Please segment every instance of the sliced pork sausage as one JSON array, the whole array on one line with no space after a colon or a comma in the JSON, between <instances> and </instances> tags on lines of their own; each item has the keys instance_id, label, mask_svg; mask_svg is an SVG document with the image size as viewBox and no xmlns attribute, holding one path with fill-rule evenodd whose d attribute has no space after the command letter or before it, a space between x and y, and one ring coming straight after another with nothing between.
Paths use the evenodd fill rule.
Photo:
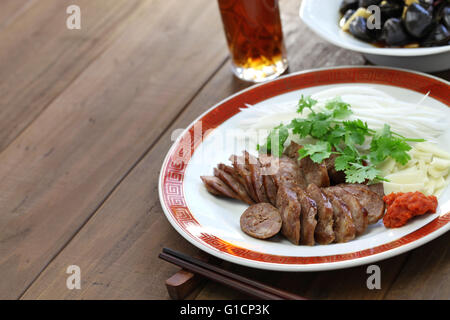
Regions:
<instances>
[{"instance_id":1,"label":"sliced pork sausage","mask_svg":"<svg viewBox=\"0 0 450 320\"><path fill-rule=\"evenodd\" d=\"M384 192L384 188L383 183L374 183L376 184L372 184L368 185L369 189L374 192L378 194L381 198L384 197L385 193Z\"/></svg>"},{"instance_id":2,"label":"sliced pork sausage","mask_svg":"<svg viewBox=\"0 0 450 320\"><path fill-rule=\"evenodd\" d=\"M208 182L208 180L212 177L208 177L204 176L205 177L201 177L201 178L203 181L205 187L207 191L211 194L215 196L223 197L227 197L226 196L214 188L211 183Z\"/></svg>"},{"instance_id":3,"label":"sliced pork sausage","mask_svg":"<svg viewBox=\"0 0 450 320\"><path fill-rule=\"evenodd\" d=\"M269 201L264 186L263 180L263 176L261 173L259 160L255 157L251 155L245 150L244 155L247 167L249 168L252 185L255 192L256 197L258 198L258 202L263 202L268 203Z\"/></svg>"},{"instance_id":4,"label":"sliced pork sausage","mask_svg":"<svg viewBox=\"0 0 450 320\"><path fill-rule=\"evenodd\" d=\"M277 188L276 187L270 175L264 175L263 178L263 182L264 186L267 196L272 204L275 205L276 205Z\"/></svg>"},{"instance_id":5,"label":"sliced pork sausage","mask_svg":"<svg viewBox=\"0 0 450 320\"><path fill-rule=\"evenodd\" d=\"M303 177L298 164L296 160L293 159L286 156L282 156L279 160L279 167L277 172L272 175L273 180L278 189L281 185L285 183L290 183L295 184L303 188L306 188L306 182Z\"/></svg>"},{"instance_id":6,"label":"sliced pork sausage","mask_svg":"<svg viewBox=\"0 0 450 320\"><path fill-rule=\"evenodd\" d=\"M314 236L317 223L316 217L317 213L317 206L315 202L308 196L304 190L297 186L296 185L295 189L299 201L301 205L301 227L300 244L312 246L316 243L315 242Z\"/></svg>"},{"instance_id":7,"label":"sliced pork sausage","mask_svg":"<svg viewBox=\"0 0 450 320\"><path fill-rule=\"evenodd\" d=\"M301 205L298 199L296 191L292 189L292 185L286 184L281 184L278 189L276 205L279 210L281 216L282 224L281 231L284 236L293 243L298 245L300 243L301 229L300 231L301 223L300 219L301 215Z\"/></svg>"},{"instance_id":8,"label":"sliced pork sausage","mask_svg":"<svg viewBox=\"0 0 450 320\"><path fill-rule=\"evenodd\" d=\"M220 179L214 176L202 176L199 178L201 178L203 182L206 187L207 191L214 195L219 196L220 196L241 200L239 196L229 187Z\"/></svg>"},{"instance_id":9,"label":"sliced pork sausage","mask_svg":"<svg viewBox=\"0 0 450 320\"><path fill-rule=\"evenodd\" d=\"M306 157L300 160L300 166L306 181L308 185L312 183L320 187L328 187L330 184L330 182L327 169L325 164L321 163L316 163L312 161L310 157Z\"/></svg>"},{"instance_id":10,"label":"sliced pork sausage","mask_svg":"<svg viewBox=\"0 0 450 320\"><path fill-rule=\"evenodd\" d=\"M314 184L309 184L306 190L309 197L316 203L317 207L317 225L315 231L315 240L320 244L328 244L332 243L335 239L335 235L333 229L333 209L331 203L321 190L321 189Z\"/></svg>"},{"instance_id":11,"label":"sliced pork sausage","mask_svg":"<svg viewBox=\"0 0 450 320\"><path fill-rule=\"evenodd\" d=\"M226 165L222 164L219 164L218 167L220 169L231 175L243 186L245 190L247 190L246 187L245 179L240 175L237 173L235 169L231 166Z\"/></svg>"},{"instance_id":12,"label":"sliced pork sausage","mask_svg":"<svg viewBox=\"0 0 450 320\"><path fill-rule=\"evenodd\" d=\"M291 141L291 143L285 148L284 153L287 156L293 159L298 159L299 157L298 151L302 148L302 145L299 144L293 141Z\"/></svg>"},{"instance_id":13,"label":"sliced pork sausage","mask_svg":"<svg viewBox=\"0 0 450 320\"><path fill-rule=\"evenodd\" d=\"M368 224L373 224L379 221L383 217L385 210L385 204L381 196L369 189L368 185L358 184L340 184L339 186L355 196L363 207L367 210L368 214Z\"/></svg>"},{"instance_id":14,"label":"sliced pork sausage","mask_svg":"<svg viewBox=\"0 0 450 320\"><path fill-rule=\"evenodd\" d=\"M335 187L331 187L325 188L329 191L342 200L346 205L349 210L350 210L355 227L356 231L356 235L359 235L365 232L368 224L368 215L367 211L360 203L356 197L342 188L337 186L333 186Z\"/></svg>"},{"instance_id":15,"label":"sliced pork sausage","mask_svg":"<svg viewBox=\"0 0 450 320\"><path fill-rule=\"evenodd\" d=\"M245 158L242 156L231 155L230 160L235 170L242 178L244 182L244 185L247 191L247 192L254 202L258 202L259 201L257 196L256 195L251 178L251 175L249 170L246 164Z\"/></svg>"},{"instance_id":16,"label":"sliced pork sausage","mask_svg":"<svg viewBox=\"0 0 450 320\"><path fill-rule=\"evenodd\" d=\"M335 161L338 156L337 154L332 154L330 157L324 160L325 166L326 166L330 181L330 184L336 185L341 183L345 183L346 179L346 177L344 171L337 171L335 167Z\"/></svg>"},{"instance_id":17,"label":"sliced pork sausage","mask_svg":"<svg viewBox=\"0 0 450 320\"><path fill-rule=\"evenodd\" d=\"M255 238L262 239L267 239L277 234L280 230L282 226L282 222L280 214L277 208L272 205L268 203L260 203L252 205L244 211L240 219L240 225L242 230L247 234Z\"/></svg>"},{"instance_id":18,"label":"sliced pork sausage","mask_svg":"<svg viewBox=\"0 0 450 320\"><path fill-rule=\"evenodd\" d=\"M276 206L277 187L274 182L272 176L274 173L278 172L279 168L279 163L277 159L267 154L261 153L258 158L260 165L260 172L263 177L263 182L266 194L272 204Z\"/></svg>"},{"instance_id":19,"label":"sliced pork sausage","mask_svg":"<svg viewBox=\"0 0 450 320\"><path fill-rule=\"evenodd\" d=\"M218 168L214 168L214 175L220 179L238 195L241 200L251 205L255 203L249 196L244 186L237 180L234 177L223 170L220 168L224 168L225 165L219 163Z\"/></svg>"},{"instance_id":20,"label":"sliced pork sausage","mask_svg":"<svg viewBox=\"0 0 450 320\"><path fill-rule=\"evenodd\" d=\"M333 213L334 223L333 228L335 235L335 242L342 243L347 242L355 238L356 231L351 214L344 202L337 197L331 192L328 191L325 187L323 191L332 204L333 209Z\"/></svg>"},{"instance_id":21,"label":"sliced pork sausage","mask_svg":"<svg viewBox=\"0 0 450 320\"><path fill-rule=\"evenodd\" d=\"M261 165L261 173L264 175L272 175L279 171L279 158L271 156L270 154L260 153L258 157L258 159Z\"/></svg>"},{"instance_id":22,"label":"sliced pork sausage","mask_svg":"<svg viewBox=\"0 0 450 320\"><path fill-rule=\"evenodd\" d=\"M298 161L299 156L298 151L304 147L294 142L290 142L292 143L286 148L285 153L287 156L297 161L299 165L300 170L300 174L302 175L305 182L301 187L306 188L308 184L313 183L320 187L326 187L330 185L330 181L328 176L328 172L325 163L316 163L312 161L310 157L306 157Z\"/></svg>"}]
</instances>

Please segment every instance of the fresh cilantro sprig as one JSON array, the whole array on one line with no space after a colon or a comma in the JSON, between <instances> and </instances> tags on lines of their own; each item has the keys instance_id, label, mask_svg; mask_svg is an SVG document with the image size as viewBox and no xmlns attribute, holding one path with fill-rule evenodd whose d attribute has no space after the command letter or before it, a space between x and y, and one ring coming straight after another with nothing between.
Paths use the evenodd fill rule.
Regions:
<instances>
[{"instance_id":1,"label":"fresh cilantro sprig","mask_svg":"<svg viewBox=\"0 0 450 320\"><path fill-rule=\"evenodd\" d=\"M398 134L394 134L391 130L389 125L385 124L382 130L374 136L371 142L370 150L369 159L373 164L377 164L383 161L389 157L393 158L398 164L406 165L411 158L407 152L411 150L411 146L407 142L423 142L426 140L420 139L409 139L402 136Z\"/></svg>"},{"instance_id":2,"label":"fresh cilantro sprig","mask_svg":"<svg viewBox=\"0 0 450 320\"><path fill-rule=\"evenodd\" d=\"M327 102L325 106L326 110L327 110L331 111L333 118L338 119L344 119L351 115L353 113L350 108L349 104L342 101L340 97L339 97Z\"/></svg>"},{"instance_id":3,"label":"fresh cilantro sprig","mask_svg":"<svg viewBox=\"0 0 450 320\"><path fill-rule=\"evenodd\" d=\"M319 102L310 97L302 95L299 101L297 112L301 114L308 108L310 112L306 117L293 119L289 125L281 125L275 128L270 132L264 145L258 146L258 150L272 153L277 156L281 156L284 149L284 144L288 138L290 130L301 138L312 137L318 141L314 144L305 144L299 151L299 159L309 156L313 162L320 163L329 158L332 154L336 154L335 163L336 170L345 172L347 183L361 183L367 181L388 181L382 177L376 165L390 157L404 166L411 158L407 152L412 149L408 142L423 142L423 139L410 139L392 131L387 123L379 132L369 128L367 123L359 119L353 120L344 120L352 114L351 107L348 103L343 102L339 97L327 102L321 112L314 111L314 106ZM360 154L360 147L370 140L370 151L365 154Z\"/></svg>"},{"instance_id":4,"label":"fresh cilantro sprig","mask_svg":"<svg viewBox=\"0 0 450 320\"><path fill-rule=\"evenodd\" d=\"M306 145L298 151L299 155L299 158L303 158L309 156L313 161L317 163L321 163L324 160L330 157L332 153L332 147L330 143L326 141L319 141L315 144L308 144Z\"/></svg>"},{"instance_id":5,"label":"fresh cilantro sprig","mask_svg":"<svg viewBox=\"0 0 450 320\"><path fill-rule=\"evenodd\" d=\"M311 96L304 97L303 93L299 101L298 106L297 112L300 113L302 113L306 107L312 111L312 107L317 104L318 101L311 98Z\"/></svg>"},{"instance_id":6,"label":"fresh cilantro sprig","mask_svg":"<svg viewBox=\"0 0 450 320\"><path fill-rule=\"evenodd\" d=\"M346 182L351 183L362 183L367 180L371 181L375 180L378 181L382 181L382 180L386 181L387 180L380 176L380 172L375 166L360 164L362 163L349 163L348 167L344 170L346 177Z\"/></svg>"},{"instance_id":7,"label":"fresh cilantro sprig","mask_svg":"<svg viewBox=\"0 0 450 320\"><path fill-rule=\"evenodd\" d=\"M284 150L284 145L286 141L289 136L289 130L287 126L280 124L280 125L271 130L266 140L265 144L261 146L258 143L257 150L261 152L270 153L280 158Z\"/></svg>"},{"instance_id":8,"label":"fresh cilantro sprig","mask_svg":"<svg viewBox=\"0 0 450 320\"><path fill-rule=\"evenodd\" d=\"M344 171L346 178L346 182L351 183L362 183L368 180L374 180L381 181L386 180L381 176L381 172L374 166L368 165L367 160L367 156L360 153L356 147L352 146L347 146L342 150L341 148L337 153L338 155L335 160L335 169L338 171Z\"/></svg>"}]
</instances>

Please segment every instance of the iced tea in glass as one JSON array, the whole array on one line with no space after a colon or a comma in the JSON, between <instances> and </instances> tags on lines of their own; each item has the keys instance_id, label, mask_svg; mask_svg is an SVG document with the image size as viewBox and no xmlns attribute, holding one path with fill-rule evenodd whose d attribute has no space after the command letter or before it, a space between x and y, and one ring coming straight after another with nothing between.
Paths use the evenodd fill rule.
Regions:
<instances>
[{"instance_id":1,"label":"iced tea in glass","mask_svg":"<svg viewBox=\"0 0 450 320\"><path fill-rule=\"evenodd\" d=\"M288 67L287 61L280 16L278 0L218 0L225 33L232 60L232 68L237 77L247 81L260 82L274 78L283 73Z\"/></svg>"}]
</instances>

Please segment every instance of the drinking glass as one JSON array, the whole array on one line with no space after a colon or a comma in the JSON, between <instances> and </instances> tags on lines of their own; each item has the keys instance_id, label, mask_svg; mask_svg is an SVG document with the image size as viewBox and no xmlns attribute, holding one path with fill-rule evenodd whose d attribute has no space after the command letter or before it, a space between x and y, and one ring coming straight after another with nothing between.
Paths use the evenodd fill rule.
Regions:
<instances>
[{"instance_id":1,"label":"drinking glass","mask_svg":"<svg viewBox=\"0 0 450 320\"><path fill-rule=\"evenodd\" d=\"M278 0L218 0L220 10L225 33L232 60L232 70L237 77L246 81L261 82L275 78L284 72L288 66L285 49Z\"/></svg>"}]
</instances>

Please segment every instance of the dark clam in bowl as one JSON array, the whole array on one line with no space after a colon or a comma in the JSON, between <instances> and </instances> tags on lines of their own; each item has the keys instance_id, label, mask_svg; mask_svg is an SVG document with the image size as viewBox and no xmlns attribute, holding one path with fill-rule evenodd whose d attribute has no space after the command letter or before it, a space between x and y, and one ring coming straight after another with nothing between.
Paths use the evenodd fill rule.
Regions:
<instances>
[{"instance_id":1,"label":"dark clam in bowl","mask_svg":"<svg viewBox=\"0 0 450 320\"><path fill-rule=\"evenodd\" d=\"M373 44L380 47L407 47L411 48L441 46L450 44L450 30L447 23L450 19L450 0L341 0L339 11L342 16L341 20L339 24L343 31L348 32L356 38Z\"/></svg>"},{"instance_id":2,"label":"dark clam in bowl","mask_svg":"<svg viewBox=\"0 0 450 320\"><path fill-rule=\"evenodd\" d=\"M450 0L307 0L303 0L300 12L300 16L304 23L313 31L326 40L338 46L351 50L363 53L368 60L375 64L412 69L427 72L441 71L450 69Z\"/></svg>"}]
</instances>

